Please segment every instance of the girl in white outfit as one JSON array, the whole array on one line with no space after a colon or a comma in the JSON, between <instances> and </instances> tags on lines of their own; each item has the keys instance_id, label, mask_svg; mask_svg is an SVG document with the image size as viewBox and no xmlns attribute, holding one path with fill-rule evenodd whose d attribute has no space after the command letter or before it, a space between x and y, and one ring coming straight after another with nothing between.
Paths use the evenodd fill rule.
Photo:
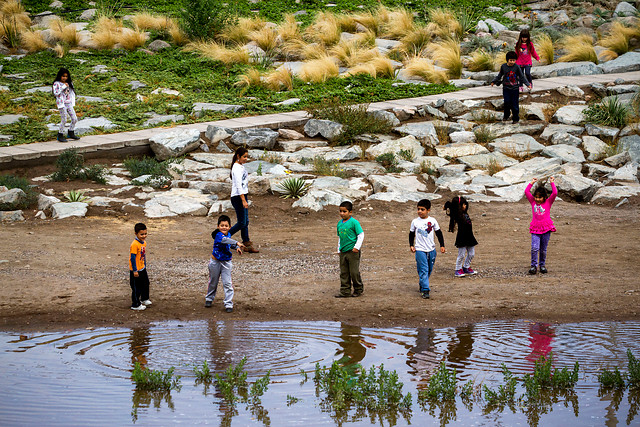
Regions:
<instances>
[{"instance_id":1,"label":"girl in white outfit","mask_svg":"<svg viewBox=\"0 0 640 427\"><path fill-rule=\"evenodd\" d=\"M61 142L66 142L67 139L64 135L64 130L67 118L66 115L69 114L71 121L67 137L76 140L81 139L76 136L74 131L77 121L77 117L74 109L76 96L71 77L69 71L63 67L58 72L55 80L54 80L52 90L56 100L56 105L60 113L61 119L57 136L57 140Z\"/></svg>"}]
</instances>

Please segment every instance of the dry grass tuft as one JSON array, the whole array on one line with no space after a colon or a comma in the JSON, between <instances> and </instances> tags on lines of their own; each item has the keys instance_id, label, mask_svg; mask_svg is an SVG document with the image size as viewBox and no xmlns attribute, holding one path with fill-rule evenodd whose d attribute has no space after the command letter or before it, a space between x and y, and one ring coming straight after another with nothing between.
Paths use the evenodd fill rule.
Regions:
<instances>
[{"instance_id":1,"label":"dry grass tuft","mask_svg":"<svg viewBox=\"0 0 640 427\"><path fill-rule=\"evenodd\" d=\"M358 23L374 33L377 36L382 34L384 23L385 25L384 16L384 11L382 13L366 12L353 15L353 19Z\"/></svg>"},{"instance_id":2,"label":"dry grass tuft","mask_svg":"<svg viewBox=\"0 0 640 427\"><path fill-rule=\"evenodd\" d=\"M278 34L275 30L268 27L262 27L264 28L249 33L249 39L255 42L260 48L266 52L271 52L277 47L278 43Z\"/></svg>"},{"instance_id":3,"label":"dry grass tuft","mask_svg":"<svg viewBox=\"0 0 640 427\"><path fill-rule=\"evenodd\" d=\"M486 51L482 49L480 49L471 53L467 68L471 71L475 72L480 71L496 71L496 64L499 60L496 55Z\"/></svg>"},{"instance_id":4,"label":"dry grass tuft","mask_svg":"<svg viewBox=\"0 0 640 427\"><path fill-rule=\"evenodd\" d=\"M336 18L341 30L347 32L352 33L356 33L357 24L352 15L346 15L340 14L335 16Z\"/></svg>"},{"instance_id":5,"label":"dry grass tuft","mask_svg":"<svg viewBox=\"0 0 640 427\"><path fill-rule=\"evenodd\" d=\"M77 32L76 27L72 24L67 23L59 19L56 19L51 22L49 27L51 31L52 36L57 40L62 42L70 46L77 46L80 40L80 38Z\"/></svg>"},{"instance_id":6,"label":"dry grass tuft","mask_svg":"<svg viewBox=\"0 0 640 427\"><path fill-rule=\"evenodd\" d=\"M25 29L31 25L31 19L20 2L16 0L6 0L1 3L0 10L0 16L5 22L9 22L16 27L17 30L21 30Z\"/></svg>"},{"instance_id":7,"label":"dry grass tuft","mask_svg":"<svg viewBox=\"0 0 640 427\"><path fill-rule=\"evenodd\" d=\"M607 50L602 51L600 55L604 61L609 61L617 58L619 55L615 52L609 49L605 49Z\"/></svg>"},{"instance_id":8,"label":"dry grass tuft","mask_svg":"<svg viewBox=\"0 0 640 427\"><path fill-rule=\"evenodd\" d=\"M227 64L235 64L237 63L248 64L250 59L249 52L241 48L229 49L222 45L216 42L192 42L186 46L185 50L198 52L204 57Z\"/></svg>"},{"instance_id":9,"label":"dry grass tuft","mask_svg":"<svg viewBox=\"0 0 640 427\"><path fill-rule=\"evenodd\" d=\"M451 10L439 8L434 8L429 10L429 18L430 22L429 26L433 33L442 38L448 38L455 37L460 38L463 34L463 29L456 16Z\"/></svg>"},{"instance_id":10,"label":"dry grass tuft","mask_svg":"<svg viewBox=\"0 0 640 427\"><path fill-rule=\"evenodd\" d=\"M496 159L490 159L486 169L489 174L489 175L493 175L498 172L499 172L504 169L504 167L498 163Z\"/></svg>"},{"instance_id":11,"label":"dry grass tuft","mask_svg":"<svg viewBox=\"0 0 640 427\"><path fill-rule=\"evenodd\" d=\"M296 18L293 14L289 13L284 15L283 21L277 28L277 33L280 39L284 42L296 39L300 39L301 35L300 30Z\"/></svg>"},{"instance_id":12,"label":"dry grass tuft","mask_svg":"<svg viewBox=\"0 0 640 427\"><path fill-rule=\"evenodd\" d=\"M63 58L66 53L66 51L64 47L58 43L59 44L56 44L54 48L53 47L54 52L58 58Z\"/></svg>"},{"instance_id":13,"label":"dry grass tuft","mask_svg":"<svg viewBox=\"0 0 640 427\"><path fill-rule=\"evenodd\" d=\"M176 21L170 20L167 30L171 39L173 43L179 46L183 46L189 41L188 37L182 30Z\"/></svg>"},{"instance_id":14,"label":"dry grass tuft","mask_svg":"<svg viewBox=\"0 0 640 427\"><path fill-rule=\"evenodd\" d=\"M299 76L303 81L308 82L321 83L332 77L337 77L339 74L339 69L333 57L324 55L326 56L306 62L301 68Z\"/></svg>"},{"instance_id":15,"label":"dry grass tuft","mask_svg":"<svg viewBox=\"0 0 640 427\"><path fill-rule=\"evenodd\" d=\"M593 46L593 40L590 35L583 34L576 36L565 36L560 42L566 52L566 54L557 59L560 62L566 62L589 61L598 64L598 57Z\"/></svg>"},{"instance_id":16,"label":"dry grass tuft","mask_svg":"<svg viewBox=\"0 0 640 427\"><path fill-rule=\"evenodd\" d=\"M219 35L220 39L226 42L230 43L234 43L238 45L244 45L249 39L249 33L251 32L248 28L238 23L234 25L229 25L224 28Z\"/></svg>"},{"instance_id":17,"label":"dry grass tuft","mask_svg":"<svg viewBox=\"0 0 640 427\"><path fill-rule=\"evenodd\" d=\"M416 56L420 56L425 50L433 37L432 31L427 27L421 26L423 27L418 27L412 32L406 35L400 40L402 44L401 50L407 57Z\"/></svg>"},{"instance_id":18,"label":"dry grass tuft","mask_svg":"<svg viewBox=\"0 0 640 427\"><path fill-rule=\"evenodd\" d=\"M352 67L369 61L381 55L377 49L369 49L363 46L355 40L347 41L343 40L331 49L331 53L337 57L340 61L342 63L349 67Z\"/></svg>"},{"instance_id":19,"label":"dry grass tuft","mask_svg":"<svg viewBox=\"0 0 640 427\"><path fill-rule=\"evenodd\" d=\"M348 75L354 75L364 73L376 78L382 77L387 78L393 78L395 75L395 71L391 62L391 60L385 57L377 57L363 64L357 65L348 70Z\"/></svg>"},{"instance_id":20,"label":"dry grass tuft","mask_svg":"<svg viewBox=\"0 0 640 427\"><path fill-rule=\"evenodd\" d=\"M148 35L143 31L137 28L133 29L126 28L122 28L121 32L118 35L117 40L121 47L127 50L131 51L135 49L144 45L148 39Z\"/></svg>"},{"instance_id":21,"label":"dry grass tuft","mask_svg":"<svg viewBox=\"0 0 640 427\"><path fill-rule=\"evenodd\" d=\"M121 20L119 20L105 16L101 16L96 23L95 27L94 32L101 32L106 31L117 32L123 25Z\"/></svg>"},{"instance_id":22,"label":"dry grass tuft","mask_svg":"<svg viewBox=\"0 0 640 427\"><path fill-rule=\"evenodd\" d=\"M168 29L171 24L171 20L165 16L155 15L145 12L135 14L131 17L131 21L134 27L143 30L147 30L151 29L155 30Z\"/></svg>"},{"instance_id":23,"label":"dry grass tuft","mask_svg":"<svg viewBox=\"0 0 640 427\"><path fill-rule=\"evenodd\" d=\"M546 64L552 64L554 61L554 48L552 39L548 35L543 33L539 37L538 36L534 42L537 47L536 49L542 62Z\"/></svg>"},{"instance_id":24,"label":"dry grass tuft","mask_svg":"<svg viewBox=\"0 0 640 427\"><path fill-rule=\"evenodd\" d=\"M462 71L462 64L460 56L460 45L458 41L453 39L447 39L436 43L430 44L427 50L430 52L432 58L436 64L445 68L448 70L448 76L451 78L460 78Z\"/></svg>"},{"instance_id":25,"label":"dry grass tuft","mask_svg":"<svg viewBox=\"0 0 640 427\"><path fill-rule=\"evenodd\" d=\"M629 41L633 30L616 21L614 22L608 35L604 37L600 40L600 45L614 52L618 55L621 55L628 52L630 48Z\"/></svg>"},{"instance_id":26,"label":"dry grass tuft","mask_svg":"<svg viewBox=\"0 0 640 427\"><path fill-rule=\"evenodd\" d=\"M433 64L428 60L417 56L410 59L407 63L405 69L406 73L410 76L420 77L421 78L428 82L435 83L444 84L448 83L447 72L440 70L436 70Z\"/></svg>"},{"instance_id":27,"label":"dry grass tuft","mask_svg":"<svg viewBox=\"0 0 640 427\"><path fill-rule=\"evenodd\" d=\"M326 46L332 46L340 41L341 31L341 26L336 15L326 12L319 12L316 16L316 21L307 28L304 33L304 37L313 42L317 42Z\"/></svg>"},{"instance_id":28,"label":"dry grass tuft","mask_svg":"<svg viewBox=\"0 0 640 427\"><path fill-rule=\"evenodd\" d=\"M385 37L389 37L395 39L400 39L406 36L416 30L413 13L407 9L401 8L402 9L393 10L388 12L388 18L383 26L383 33Z\"/></svg>"},{"instance_id":29,"label":"dry grass tuft","mask_svg":"<svg viewBox=\"0 0 640 427\"><path fill-rule=\"evenodd\" d=\"M113 49L118 42L118 34L116 31L106 30L102 30L100 31L96 31L92 36L92 40L94 44L97 49Z\"/></svg>"},{"instance_id":30,"label":"dry grass tuft","mask_svg":"<svg viewBox=\"0 0 640 427\"><path fill-rule=\"evenodd\" d=\"M237 82L233 85L241 87L262 86L262 79L260 71L254 68L249 68L246 73L239 76Z\"/></svg>"},{"instance_id":31,"label":"dry grass tuft","mask_svg":"<svg viewBox=\"0 0 640 427\"><path fill-rule=\"evenodd\" d=\"M41 31L35 30L28 30L21 33L21 44L23 48L32 53L44 50L48 48L49 46L43 38Z\"/></svg>"},{"instance_id":32,"label":"dry grass tuft","mask_svg":"<svg viewBox=\"0 0 640 427\"><path fill-rule=\"evenodd\" d=\"M292 74L289 69L282 67L268 73L264 77L264 84L268 89L276 91L285 90L293 90L293 78Z\"/></svg>"}]
</instances>

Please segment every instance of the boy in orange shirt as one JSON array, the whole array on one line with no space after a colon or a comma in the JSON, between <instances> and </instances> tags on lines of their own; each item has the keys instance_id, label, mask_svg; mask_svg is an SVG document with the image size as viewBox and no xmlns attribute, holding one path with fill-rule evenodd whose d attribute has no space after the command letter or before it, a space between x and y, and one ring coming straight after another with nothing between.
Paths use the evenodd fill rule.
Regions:
<instances>
[{"instance_id":1,"label":"boy in orange shirt","mask_svg":"<svg viewBox=\"0 0 640 427\"><path fill-rule=\"evenodd\" d=\"M153 304L149 299L149 281L146 268L146 248L147 228L144 223L138 223L134 226L135 238L130 247L129 267L130 271L130 286L132 290L131 296L132 300L131 310L139 311L145 310L147 306Z\"/></svg>"}]
</instances>

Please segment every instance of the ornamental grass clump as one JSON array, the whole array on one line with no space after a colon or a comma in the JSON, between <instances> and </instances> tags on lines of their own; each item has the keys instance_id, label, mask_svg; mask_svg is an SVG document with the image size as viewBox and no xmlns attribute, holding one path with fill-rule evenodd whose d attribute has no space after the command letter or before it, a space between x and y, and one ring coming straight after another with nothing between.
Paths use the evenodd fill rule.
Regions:
<instances>
[{"instance_id":1,"label":"ornamental grass clump","mask_svg":"<svg viewBox=\"0 0 640 427\"><path fill-rule=\"evenodd\" d=\"M540 57L542 62L546 64L552 64L554 61L554 48L553 41L548 34L543 33L534 40L536 50Z\"/></svg>"},{"instance_id":2,"label":"ornamental grass clump","mask_svg":"<svg viewBox=\"0 0 640 427\"><path fill-rule=\"evenodd\" d=\"M447 39L429 45L427 49L430 53L431 57L437 65L441 66L447 69L448 78L460 78L462 70L462 64L460 54L460 45L458 41L454 39Z\"/></svg>"},{"instance_id":3,"label":"ornamental grass clump","mask_svg":"<svg viewBox=\"0 0 640 427\"><path fill-rule=\"evenodd\" d=\"M447 84L448 80L447 72L442 70L438 70L434 67L433 63L426 59L415 56L406 63L405 70L408 76L412 76L419 77L430 83Z\"/></svg>"},{"instance_id":4,"label":"ornamental grass clump","mask_svg":"<svg viewBox=\"0 0 640 427\"><path fill-rule=\"evenodd\" d=\"M562 38L560 43L566 53L557 60L560 62L571 62L586 61L598 63L598 57L593 46L593 40L591 36L586 34L581 34L579 35L569 35Z\"/></svg>"},{"instance_id":5,"label":"ornamental grass clump","mask_svg":"<svg viewBox=\"0 0 640 427\"><path fill-rule=\"evenodd\" d=\"M586 109L583 112L587 122L595 123L615 127L624 127L627 123L629 119L630 113L629 109L621 102L617 96L606 97L603 101L591 105Z\"/></svg>"},{"instance_id":6,"label":"ornamental grass clump","mask_svg":"<svg viewBox=\"0 0 640 427\"><path fill-rule=\"evenodd\" d=\"M299 73L300 79L306 82L319 83L323 83L330 78L339 76L339 68L333 57L326 55L325 56L305 62L302 66Z\"/></svg>"}]
</instances>

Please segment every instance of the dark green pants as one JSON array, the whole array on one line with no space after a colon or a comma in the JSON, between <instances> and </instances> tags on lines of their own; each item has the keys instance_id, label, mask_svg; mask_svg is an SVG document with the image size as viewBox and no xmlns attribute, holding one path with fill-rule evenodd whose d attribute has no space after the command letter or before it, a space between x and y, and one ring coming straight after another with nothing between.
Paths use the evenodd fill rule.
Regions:
<instances>
[{"instance_id":1,"label":"dark green pants","mask_svg":"<svg viewBox=\"0 0 640 427\"><path fill-rule=\"evenodd\" d=\"M340 278L341 282L340 293L343 295L347 295L351 294L351 286L353 285L353 294L359 294L363 292L363 285L359 269L361 252L348 251L350 252L340 252Z\"/></svg>"}]
</instances>

